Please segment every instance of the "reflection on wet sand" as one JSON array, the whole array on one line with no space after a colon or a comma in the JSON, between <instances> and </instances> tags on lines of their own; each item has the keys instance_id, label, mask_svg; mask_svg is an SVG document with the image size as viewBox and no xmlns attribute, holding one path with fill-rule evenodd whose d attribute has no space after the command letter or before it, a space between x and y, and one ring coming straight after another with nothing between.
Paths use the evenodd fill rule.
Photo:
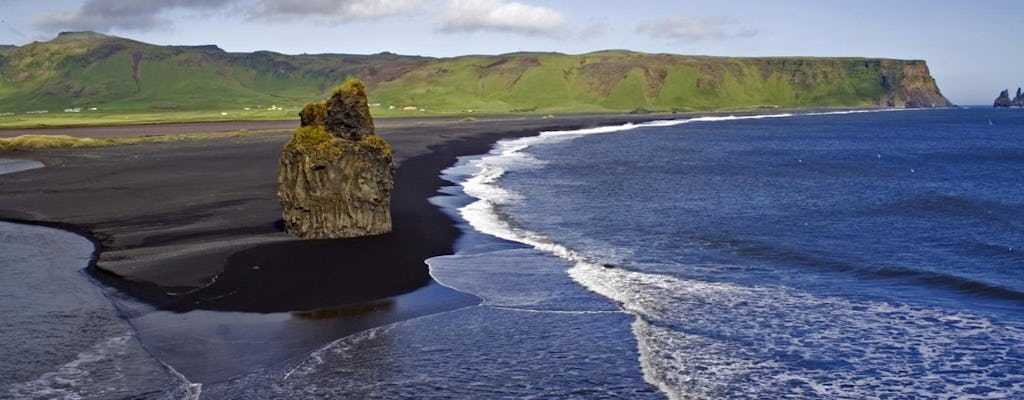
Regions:
<instances>
[{"instance_id":1,"label":"reflection on wet sand","mask_svg":"<svg viewBox=\"0 0 1024 400\"><path fill-rule=\"evenodd\" d=\"M345 318L357 317L379 312L388 312L395 308L395 299L385 299L385 300L370 302L345 305L331 308L324 308L306 311L296 311L291 313L295 318L310 320L323 320Z\"/></svg>"},{"instance_id":2,"label":"reflection on wet sand","mask_svg":"<svg viewBox=\"0 0 1024 400\"><path fill-rule=\"evenodd\" d=\"M396 322L452 309L454 303L464 307L479 304L479 298L450 290L436 282L413 292L383 300L313 310L263 314L255 313L196 310L185 313L156 310L137 310L129 321L138 331L139 339L154 356L173 367L192 382L205 384L218 382L283 363L305 355L336 340L358 332ZM146 306L121 296L117 301L123 310Z\"/></svg>"}]
</instances>

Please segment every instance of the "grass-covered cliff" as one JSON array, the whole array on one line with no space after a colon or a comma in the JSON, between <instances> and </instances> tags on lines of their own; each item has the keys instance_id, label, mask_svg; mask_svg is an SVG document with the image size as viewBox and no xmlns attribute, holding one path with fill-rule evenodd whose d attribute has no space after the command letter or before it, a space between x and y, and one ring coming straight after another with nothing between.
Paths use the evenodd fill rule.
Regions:
<instances>
[{"instance_id":1,"label":"grass-covered cliff","mask_svg":"<svg viewBox=\"0 0 1024 400\"><path fill-rule=\"evenodd\" d=\"M274 106L289 109L327 95L333 86L351 76L365 81L375 115L422 113L443 113L576 112L721 110L772 107L850 107L873 106L914 107L948 106L923 61L852 58L731 58L607 51L578 55L531 53L443 58L404 56L385 53L373 55L285 55L271 52L229 53L214 46L159 46L89 32L62 34L53 40L16 47L0 47L0 114L9 116L44 110L55 114L67 109L108 112L231 111L264 109Z\"/></svg>"}]
</instances>

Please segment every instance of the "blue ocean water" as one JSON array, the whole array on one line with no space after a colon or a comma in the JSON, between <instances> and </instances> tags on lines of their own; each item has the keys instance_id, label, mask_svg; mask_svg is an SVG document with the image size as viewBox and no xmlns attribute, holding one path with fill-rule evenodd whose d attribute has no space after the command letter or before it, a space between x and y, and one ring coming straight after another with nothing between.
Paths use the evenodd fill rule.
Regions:
<instances>
[{"instance_id":1,"label":"blue ocean water","mask_svg":"<svg viewBox=\"0 0 1024 400\"><path fill-rule=\"evenodd\" d=\"M708 118L571 132L546 132L537 137L501 142L489 156L466 161L465 192L479 200L462 208L462 214L475 229L525 245L566 262L566 272L576 283L609 300L634 319L630 322L645 380L673 398L1015 398L1024 396L1024 153L1024 114L1017 110L949 109L939 110ZM480 293L474 284L464 284L466 269L433 264L439 281ZM489 256L528 275L531 262L509 260L509 249L474 255L476 265L490 265ZM574 300L560 296L558 286L536 282L521 297L559 296L561 307L573 308Z\"/></svg>"}]
</instances>

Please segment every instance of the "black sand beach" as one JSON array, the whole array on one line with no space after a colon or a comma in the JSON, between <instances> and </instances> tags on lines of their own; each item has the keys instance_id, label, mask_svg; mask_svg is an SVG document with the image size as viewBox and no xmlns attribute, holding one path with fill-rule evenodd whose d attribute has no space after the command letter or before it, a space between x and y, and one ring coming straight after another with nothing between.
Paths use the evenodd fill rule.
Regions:
<instances>
[{"instance_id":1,"label":"black sand beach","mask_svg":"<svg viewBox=\"0 0 1024 400\"><path fill-rule=\"evenodd\" d=\"M396 320L470 305L473 298L432 283L424 259L450 253L459 233L452 220L428 201L446 183L439 177L440 171L454 164L458 156L484 153L500 138L533 135L542 130L572 129L655 119L649 115L500 118L461 122L455 120L379 122L379 134L391 142L398 167L392 202L394 232L383 236L340 240L297 240L282 233L276 187L278 151L291 136L287 133L168 143L82 149L57 149L0 153L0 157L42 160L48 167L0 177L0 219L60 226L88 235L97 243L98 253L88 272L100 281L159 310L162 317L137 318L134 324L147 347L195 382L217 381L294 356L344 335ZM194 340L183 344L170 333L187 332L197 338L224 327L195 322L216 319L203 310L267 313L292 312L301 319L333 319L288 338L292 343L264 356L238 357L260 348L260 342L281 341L278 321L241 335L250 345L225 350L218 348L233 338L220 335L216 341ZM425 287L414 302L398 296ZM193 354L210 354L210 360L194 360ZM178 132L179 127L168 125L169 132ZM181 314L196 310L205 314Z\"/></svg>"}]
</instances>

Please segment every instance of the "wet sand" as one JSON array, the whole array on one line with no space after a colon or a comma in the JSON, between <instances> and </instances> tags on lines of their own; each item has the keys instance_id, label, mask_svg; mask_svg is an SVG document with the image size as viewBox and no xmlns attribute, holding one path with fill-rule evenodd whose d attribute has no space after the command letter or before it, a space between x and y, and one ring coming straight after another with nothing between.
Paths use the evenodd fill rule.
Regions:
<instances>
[{"instance_id":1,"label":"wet sand","mask_svg":"<svg viewBox=\"0 0 1024 400\"><path fill-rule=\"evenodd\" d=\"M424 259L450 253L459 233L452 219L428 201L445 183L438 175L460 156L485 153L498 139L532 135L543 130L572 129L655 119L650 116L600 116L482 119L475 122L444 120L378 124L378 133L391 142L398 167L392 201L393 233L367 238L333 240L299 240L282 233L276 190L277 157L291 133L100 148L0 152L0 158L40 159L48 167L0 176L0 219L63 227L92 238L99 252L88 270L93 277L117 291L112 297L148 349L194 382L214 382L294 357L345 335L398 320L464 307L479 302L476 298L433 283Z\"/></svg>"},{"instance_id":2,"label":"wet sand","mask_svg":"<svg viewBox=\"0 0 1024 400\"><path fill-rule=\"evenodd\" d=\"M484 153L500 138L535 134L541 130L576 128L652 118L641 116L589 116L585 117L500 119L471 122L412 123L390 128L382 122L378 133L391 142L398 167L392 202L394 232L382 236L342 240L297 240L282 233L276 186L278 152L291 135L283 134L85 149L60 149L0 153L0 157L43 160L47 168L9 175L0 180L0 219L27 222L37 221L69 225L92 235L100 249L92 273L104 282L161 309L179 311L202 309L265 312L304 310L383 298L415 289L430 282L424 259L449 253L458 232L450 218L428 202L444 184L438 173L454 163L458 156Z\"/></svg>"},{"instance_id":3,"label":"wet sand","mask_svg":"<svg viewBox=\"0 0 1024 400\"><path fill-rule=\"evenodd\" d=\"M198 133L207 133L230 132L246 130L286 130L295 129L298 125L298 120L270 120L266 121L241 121L207 122L160 124L118 125L110 126L49 127L6 129L0 129L0 138L24 135L63 135L75 137L117 137Z\"/></svg>"}]
</instances>

